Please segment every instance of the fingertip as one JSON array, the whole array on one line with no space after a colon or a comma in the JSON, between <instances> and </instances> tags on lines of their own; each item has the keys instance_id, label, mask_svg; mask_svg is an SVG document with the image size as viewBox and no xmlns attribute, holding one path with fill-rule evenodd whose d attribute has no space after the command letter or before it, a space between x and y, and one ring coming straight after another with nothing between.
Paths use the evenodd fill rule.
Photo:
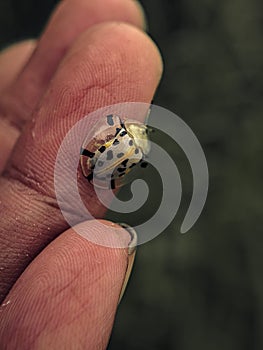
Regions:
<instances>
[{"instance_id":1,"label":"fingertip","mask_svg":"<svg viewBox=\"0 0 263 350\"><path fill-rule=\"evenodd\" d=\"M132 2L136 9L136 11L138 14L138 20L139 18L138 24L137 26L143 30L146 31L148 30L148 24L146 15L144 9L142 5L139 1L135 0L132 1L134 2Z\"/></svg>"},{"instance_id":2,"label":"fingertip","mask_svg":"<svg viewBox=\"0 0 263 350\"><path fill-rule=\"evenodd\" d=\"M36 41L32 39L33 40L26 40L9 46L0 52L0 93L6 88L13 83L31 56L36 46Z\"/></svg>"},{"instance_id":3,"label":"fingertip","mask_svg":"<svg viewBox=\"0 0 263 350\"><path fill-rule=\"evenodd\" d=\"M73 227L73 231L89 242L103 247L115 249L120 248L128 249L133 238L128 229L121 225L105 220L102 219L98 220L92 220L81 223Z\"/></svg>"},{"instance_id":4,"label":"fingertip","mask_svg":"<svg viewBox=\"0 0 263 350\"><path fill-rule=\"evenodd\" d=\"M86 91L86 100L89 101L88 105L81 104L85 109L85 113L92 111L106 105L126 101L137 101L149 103L152 99L161 78L163 70L162 58L158 48L154 42L146 33L135 27L129 24L121 22L108 22L94 26L82 34L75 43L62 62L55 78L60 84L56 90L56 93L65 95L65 91L72 90L73 94ZM77 95L70 101L77 102L81 96ZM61 99L59 95L53 95L56 100ZM102 90L98 100L98 89ZM65 81L65 73L67 70L67 78ZM111 90L110 94L106 94L108 90Z\"/></svg>"},{"instance_id":5,"label":"fingertip","mask_svg":"<svg viewBox=\"0 0 263 350\"><path fill-rule=\"evenodd\" d=\"M94 349L100 344L105 348L109 338L127 266L127 250L100 246L92 243L77 233L71 228L62 234L47 247L28 267L12 289L4 302L1 315L1 339L6 346L28 349L33 345L37 347L62 348L73 348L78 344L83 344L84 349ZM97 220L82 223L82 228L89 232L101 230L101 226ZM107 229L104 234L115 231L117 226L106 222Z\"/></svg>"}]
</instances>

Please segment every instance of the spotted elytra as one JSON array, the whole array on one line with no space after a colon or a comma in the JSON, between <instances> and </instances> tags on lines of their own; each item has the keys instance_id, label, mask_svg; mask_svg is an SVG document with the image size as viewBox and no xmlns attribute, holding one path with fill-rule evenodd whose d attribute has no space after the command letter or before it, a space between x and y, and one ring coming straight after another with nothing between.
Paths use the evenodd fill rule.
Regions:
<instances>
[{"instance_id":1,"label":"spotted elytra","mask_svg":"<svg viewBox=\"0 0 263 350\"><path fill-rule=\"evenodd\" d=\"M94 129L97 133L95 137L91 137L87 136L82 145L80 156L80 162L83 175L87 178L89 182L100 188L117 188L127 183L125 176L138 166L145 168L148 164L145 160L145 156L150 152L150 144L148 138L148 130L146 125L136 121L127 119L123 120L119 117L115 115L108 115L96 124Z\"/></svg>"}]
</instances>

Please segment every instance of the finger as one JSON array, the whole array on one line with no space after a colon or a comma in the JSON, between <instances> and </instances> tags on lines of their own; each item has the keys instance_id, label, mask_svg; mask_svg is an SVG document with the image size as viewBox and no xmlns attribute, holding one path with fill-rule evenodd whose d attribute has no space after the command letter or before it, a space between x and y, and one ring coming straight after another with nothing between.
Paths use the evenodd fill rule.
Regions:
<instances>
[{"instance_id":1,"label":"finger","mask_svg":"<svg viewBox=\"0 0 263 350\"><path fill-rule=\"evenodd\" d=\"M124 101L140 101L149 103L152 99L161 75L161 61L159 53L155 45L144 33L133 27L126 24L114 23L107 23L95 27L82 35L65 58L54 78L46 94L15 148L11 161L0 183L0 204L2 208L2 224L0 235L2 250L0 260L1 272L1 294L5 295L16 279L33 257L52 239L67 228L67 224L57 206L53 185L54 167L59 146L68 131L79 119L102 106ZM87 184L85 195L86 199L93 206L93 217L102 217L105 209L98 200L93 191ZM69 203L69 210L76 215L76 219L81 220L75 210L75 203ZM90 120L91 127L95 120Z\"/></svg>"},{"instance_id":2,"label":"finger","mask_svg":"<svg viewBox=\"0 0 263 350\"><path fill-rule=\"evenodd\" d=\"M29 58L31 56L36 44L34 40L28 40L11 46L2 51L0 55L0 93L12 84ZM14 140L16 140L19 135L19 133L17 129L10 126L11 125L2 118L0 118L0 146L1 150L0 155L0 173L1 171L1 164L5 164L7 160L9 153L4 150L7 149L11 149L13 145Z\"/></svg>"},{"instance_id":3,"label":"finger","mask_svg":"<svg viewBox=\"0 0 263 350\"><path fill-rule=\"evenodd\" d=\"M23 125L24 121L29 119L33 110L46 88L60 61L74 41L82 32L96 24L107 21L120 21L129 23L142 28L144 23L142 10L135 1L125 0L98 0L94 1L80 0L67 0L61 2L51 18L41 38L33 55L13 86L7 91L0 105L1 114L8 119L19 128Z\"/></svg>"},{"instance_id":4,"label":"finger","mask_svg":"<svg viewBox=\"0 0 263 350\"><path fill-rule=\"evenodd\" d=\"M136 1L124 0L98 0L94 1L80 0L67 0L61 2L51 19L38 44L31 58L14 83L2 96L0 100L0 120L5 120L3 131L4 137L0 139L0 147L2 155L0 159L0 173L19 135L19 132L23 126L25 121L32 117L32 112L48 85L50 80L57 68L60 61L77 37L84 31L94 25L101 22L113 20L126 22L142 28L144 24L143 13Z\"/></svg>"},{"instance_id":5,"label":"finger","mask_svg":"<svg viewBox=\"0 0 263 350\"><path fill-rule=\"evenodd\" d=\"M36 44L34 40L29 40L13 45L2 51L0 55L0 93L13 83L17 77L20 72L22 68L28 60L32 53L35 48ZM9 156L9 152L12 148L20 133L15 127L12 127L8 121L0 117L0 173Z\"/></svg>"},{"instance_id":6,"label":"finger","mask_svg":"<svg viewBox=\"0 0 263 350\"><path fill-rule=\"evenodd\" d=\"M34 49L35 49L36 43L34 40L27 40L22 42L12 45L3 50L0 54L0 93L10 85L11 85L29 59L32 54Z\"/></svg>"},{"instance_id":7,"label":"finger","mask_svg":"<svg viewBox=\"0 0 263 350\"><path fill-rule=\"evenodd\" d=\"M71 228L54 241L31 263L12 289L1 307L0 320L0 336L2 347L10 349L29 349L33 348L50 349L105 349L108 342L121 290L127 267L128 254L126 249L117 249L107 248L95 245L78 235ZM83 230L88 232L101 231L97 221L91 221L81 224ZM102 233L106 235L111 234L116 238L117 234L113 225L109 222L108 230Z\"/></svg>"}]
</instances>

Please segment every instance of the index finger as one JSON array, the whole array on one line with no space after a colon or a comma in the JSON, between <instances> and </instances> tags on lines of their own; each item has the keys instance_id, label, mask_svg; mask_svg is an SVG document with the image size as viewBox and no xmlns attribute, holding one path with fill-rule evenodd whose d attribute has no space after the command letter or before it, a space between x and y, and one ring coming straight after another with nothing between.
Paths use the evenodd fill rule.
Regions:
<instances>
[{"instance_id":1,"label":"index finger","mask_svg":"<svg viewBox=\"0 0 263 350\"><path fill-rule=\"evenodd\" d=\"M158 50L149 37L134 27L126 24L116 23L106 23L97 26L83 34L66 56L33 117L32 121L28 125L15 148L9 165L0 184L0 202L3 206L2 210L3 216L0 238L2 245L0 263L4 268L1 272L1 281L5 281L1 291L3 297L14 281L37 253L56 236L68 227L57 206L53 182L55 160L60 144L68 130L82 117L92 111L104 106L123 101L138 101L150 103L160 79L162 68L161 60ZM92 203L94 217L101 217L105 210L102 204L97 200L93 190L89 188L87 195L88 200ZM74 203L69 203L72 209L74 213Z\"/></svg>"},{"instance_id":2,"label":"index finger","mask_svg":"<svg viewBox=\"0 0 263 350\"><path fill-rule=\"evenodd\" d=\"M136 1L126 0L98 0L94 1L80 0L64 0L59 3L42 35L37 44L36 48L28 61L17 75L15 81L2 94L0 101L0 121L3 131L0 138L0 174L12 149L26 121L32 119L32 112L37 105L40 99L46 90L60 62L78 36L86 30L96 24L108 21L117 21L126 22L143 29L144 24L143 13Z\"/></svg>"}]
</instances>

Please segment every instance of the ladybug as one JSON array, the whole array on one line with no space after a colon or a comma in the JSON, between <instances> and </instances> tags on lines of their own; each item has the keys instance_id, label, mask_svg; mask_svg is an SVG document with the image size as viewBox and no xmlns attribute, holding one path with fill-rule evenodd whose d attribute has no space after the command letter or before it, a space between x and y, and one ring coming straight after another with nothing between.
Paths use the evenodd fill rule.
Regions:
<instances>
[{"instance_id":1,"label":"ladybug","mask_svg":"<svg viewBox=\"0 0 263 350\"><path fill-rule=\"evenodd\" d=\"M115 189L126 183L126 175L139 165L140 167L145 168L148 164L145 160L145 156L150 152L150 145L148 137L148 129L146 125L132 120L122 120L119 116L111 114L102 119L102 124L97 123L94 128L97 131L95 137L91 138L87 136L82 145L80 155L80 163L83 175L87 178L89 182L98 187Z\"/></svg>"}]
</instances>

